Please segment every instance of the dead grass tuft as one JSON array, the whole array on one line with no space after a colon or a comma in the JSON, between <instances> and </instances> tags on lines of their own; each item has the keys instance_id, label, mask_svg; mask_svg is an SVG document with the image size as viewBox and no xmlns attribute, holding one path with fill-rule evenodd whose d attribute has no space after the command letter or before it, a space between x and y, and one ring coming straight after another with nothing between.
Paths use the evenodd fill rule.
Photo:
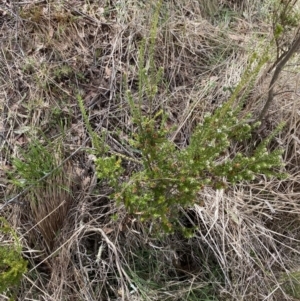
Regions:
<instances>
[{"instance_id":1,"label":"dead grass tuft","mask_svg":"<svg viewBox=\"0 0 300 301\"><path fill-rule=\"evenodd\" d=\"M75 189L76 185L73 178L75 177L73 168L69 165L64 165L61 171L53 176L50 176L45 182L41 184L26 196L25 201L29 202L32 216L36 225L40 232L50 253L53 249L56 240L61 230L71 208L75 201L76 193Z\"/></svg>"}]
</instances>

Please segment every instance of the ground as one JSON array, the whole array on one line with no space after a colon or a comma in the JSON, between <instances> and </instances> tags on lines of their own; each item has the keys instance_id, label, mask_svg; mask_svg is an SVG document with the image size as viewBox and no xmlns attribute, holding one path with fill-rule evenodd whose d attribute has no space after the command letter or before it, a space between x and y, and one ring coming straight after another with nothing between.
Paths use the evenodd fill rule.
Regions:
<instances>
[{"instance_id":1,"label":"ground","mask_svg":"<svg viewBox=\"0 0 300 301\"><path fill-rule=\"evenodd\" d=\"M138 130L128 96L139 100L141 71L151 77L151 70L163 70L153 98L143 95L139 108L143 116L155 116L161 109L165 113L169 139L179 151L186 148L195 129L207 113L212 113L230 98L250 65L266 57L253 80L245 81L231 107L241 104L240 119L250 113L249 124L258 119L267 100L271 81L281 56L286 54L297 39L299 19L298 1L192 0L152 1L123 0L15 1L4 0L0 4L0 196L0 209L15 235L0 231L0 247L20 244L22 258L28 262L27 271L17 285L1 292L0 300L80 300L221 300L299 300L299 215L300 211L299 192L300 128L298 74L298 51L294 52L276 80L271 105L261 119L262 125L254 131L250 141L232 144L227 155L232 157L239 151L246 151L270 135L282 121L285 125L268 146L268 151L283 148L281 172L288 174L285 178L261 174L253 181L242 181L218 190L208 185L199 192L193 206L180 209L180 222L194 231L188 239L180 230L168 235L154 233L155 225L150 221L142 222L138 214L129 214L124 204L113 199L113 188L98 177L95 163L99 154L95 141L108 148L109 153L122 159L123 174L118 177L118 182L126 182L139 167L140 150L133 148L130 140ZM0 263L0 274L5 272L6 266ZM155 28L155 12L159 22Z\"/></svg>"}]
</instances>

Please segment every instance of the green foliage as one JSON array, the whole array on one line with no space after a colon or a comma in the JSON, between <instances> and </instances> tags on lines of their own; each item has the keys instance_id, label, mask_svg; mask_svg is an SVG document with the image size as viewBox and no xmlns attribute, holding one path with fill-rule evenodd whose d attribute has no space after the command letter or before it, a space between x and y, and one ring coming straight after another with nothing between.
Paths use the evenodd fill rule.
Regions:
<instances>
[{"instance_id":1,"label":"green foliage","mask_svg":"<svg viewBox=\"0 0 300 301\"><path fill-rule=\"evenodd\" d=\"M19 243L18 238L16 234L5 219L1 217L0 220L0 233L9 237L10 239L9 245L2 243L0 246L0 293L1 293L19 284L23 274L27 271L27 262L22 258L21 251L21 247Z\"/></svg>"},{"instance_id":2,"label":"green foliage","mask_svg":"<svg viewBox=\"0 0 300 301\"><path fill-rule=\"evenodd\" d=\"M141 42L139 65L139 93L137 99L127 90L127 96L134 122L136 123L137 131L132 135L131 146L139 151L141 155L141 168L132 174L127 182L120 183L119 179L123 172L120 159L115 156L99 158L96 162L97 175L102 180L106 179L115 190L113 197L118 203L124 203L129 213L139 216L141 221L153 221L157 230L170 233L180 226L179 215L179 206L186 208L197 202L197 194L206 186L210 186L216 189L226 188L228 184L254 180L258 175L275 176L279 175L275 168L282 166L282 150L278 149L271 152L266 149L268 144L277 131L250 153L243 153L231 154L230 150L231 144L240 141L244 141L251 137L251 133L258 124L250 125L249 121L250 115L240 119L241 103L237 106L233 106L243 90L246 94L263 64L269 59L267 53L263 54L261 58L257 58L256 54L251 57L249 66L228 101L212 114L206 114L202 123L197 126L191 136L189 145L184 149L178 149L174 143L167 138L170 132L166 125L167 116L162 110L155 114L142 115L141 102L146 98L149 102L151 107L158 90L158 85L161 78L161 70L154 65L155 37L157 32L158 14L157 10L153 22L149 41ZM151 62L145 63L145 56L149 57ZM144 50L148 44L148 52ZM145 65L150 66L146 71ZM282 124L278 129L282 129Z\"/></svg>"},{"instance_id":3,"label":"green foliage","mask_svg":"<svg viewBox=\"0 0 300 301\"><path fill-rule=\"evenodd\" d=\"M98 178L104 179L108 179L110 185L114 187L118 185L118 178L122 175L123 171L123 169L121 166L121 159L116 157L117 156L113 156L109 157L101 157L97 158L95 162L98 167L99 167L97 170L97 174Z\"/></svg>"},{"instance_id":4,"label":"green foliage","mask_svg":"<svg viewBox=\"0 0 300 301\"><path fill-rule=\"evenodd\" d=\"M27 187L31 185L35 185L39 180L54 170L57 166L55 155L59 150L57 149L51 152L48 147L44 146L41 142L34 138L29 144L26 150L21 151L21 158L13 158L13 164L14 170L12 175L11 173L12 182L18 187L22 188Z\"/></svg>"},{"instance_id":5,"label":"green foliage","mask_svg":"<svg viewBox=\"0 0 300 301\"><path fill-rule=\"evenodd\" d=\"M77 95L77 99L79 106L83 119L85 125L92 141L92 143L94 150L98 155L103 153L108 148L105 148L105 145L103 141L104 140L104 136L100 138L93 130L89 121L89 118L84 106L84 103L82 97L79 95Z\"/></svg>"},{"instance_id":6,"label":"green foliage","mask_svg":"<svg viewBox=\"0 0 300 301\"><path fill-rule=\"evenodd\" d=\"M252 128L245 119L239 120L232 111L228 111L222 120L214 117L223 108L219 108L215 115L207 115L202 124L199 124L192 135L190 143L185 149L177 150L175 145L167 137L168 132L163 121L158 128L156 119L143 116L141 124L141 131L136 133L132 142L132 146L140 150L142 155L142 169L132 175L128 182L119 185L115 177L121 174L120 162L111 156L108 160L109 165L102 164L105 159L96 162L99 178L108 178L117 190L113 197L119 202L123 202L129 212L140 216L141 220L155 220L158 227L162 227L165 232L172 232L178 221L179 214L178 205L186 208L197 202L197 193L207 185L219 189L226 188L229 183L233 184L244 180L248 181L253 180L260 174L279 176L277 172L272 168L280 166L282 161L281 157L282 151L278 149L269 153L266 147L267 140L258 147L249 155L238 153L234 157L230 156L229 149L232 141L247 139L250 135Z\"/></svg>"},{"instance_id":7,"label":"green foliage","mask_svg":"<svg viewBox=\"0 0 300 301\"><path fill-rule=\"evenodd\" d=\"M56 80L61 80L65 78L69 78L73 73L73 71L71 67L67 65L62 65L54 69L53 73Z\"/></svg>"}]
</instances>

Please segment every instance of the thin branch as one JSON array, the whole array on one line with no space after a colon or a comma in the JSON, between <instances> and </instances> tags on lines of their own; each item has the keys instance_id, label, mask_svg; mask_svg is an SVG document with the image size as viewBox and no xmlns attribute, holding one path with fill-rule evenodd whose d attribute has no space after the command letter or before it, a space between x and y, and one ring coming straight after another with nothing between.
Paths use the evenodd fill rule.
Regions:
<instances>
[{"instance_id":1,"label":"thin branch","mask_svg":"<svg viewBox=\"0 0 300 301\"><path fill-rule=\"evenodd\" d=\"M300 46L300 35L298 35L293 44L289 50L281 60L278 64L276 68L269 86L268 98L258 118L258 121L262 121L272 102L274 98L274 86L278 78L280 73L286 64L292 56L298 49Z\"/></svg>"}]
</instances>

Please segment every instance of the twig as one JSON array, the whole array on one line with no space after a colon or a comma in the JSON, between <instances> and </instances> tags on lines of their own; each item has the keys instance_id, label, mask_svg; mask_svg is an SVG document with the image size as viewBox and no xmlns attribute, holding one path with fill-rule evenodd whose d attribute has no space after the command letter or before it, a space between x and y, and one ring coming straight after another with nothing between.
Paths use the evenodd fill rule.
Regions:
<instances>
[{"instance_id":1,"label":"twig","mask_svg":"<svg viewBox=\"0 0 300 301\"><path fill-rule=\"evenodd\" d=\"M289 50L285 55L278 63L269 86L268 98L259 116L257 121L261 121L264 117L270 106L270 105L274 98L274 86L278 78L280 73L293 54L295 53L300 46L300 34L298 34L298 36Z\"/></svg>"}]
</instances>

